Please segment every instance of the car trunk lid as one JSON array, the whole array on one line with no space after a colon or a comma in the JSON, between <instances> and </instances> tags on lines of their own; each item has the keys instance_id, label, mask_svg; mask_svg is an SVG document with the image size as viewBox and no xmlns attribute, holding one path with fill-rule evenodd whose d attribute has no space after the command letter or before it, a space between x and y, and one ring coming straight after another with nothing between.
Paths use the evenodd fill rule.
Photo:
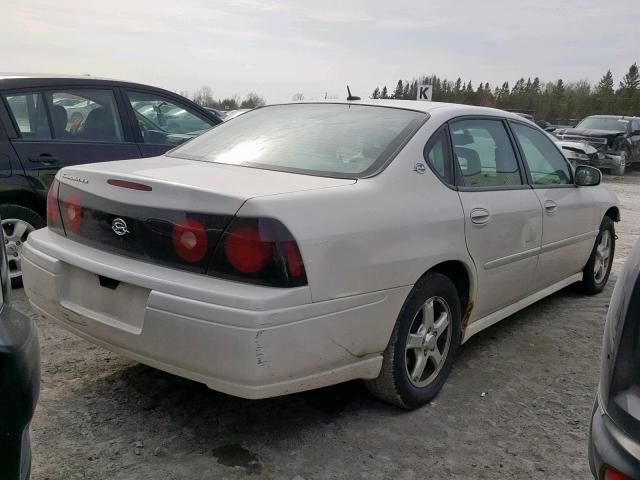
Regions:
<instances>
[{"instance_id":1,"label":"car trunk lid","mask_svg":"<svg viewBox=\"0 0 640 480\"><path fill-rule=\"evenodd\" d=\"M355 179L340 179L298 174L239 166L198 161L165 156L151 158L100 163L68 167L61 171L59 180L63 183L106 199L113 198L133 205L227 214L234 214L247 199L256 197L354 184ZM141 184L152 189L144 191L114 186L106 182L111 179L129 181Z\"/></svg>"},{"instance_id":2,"label":"car trunk lid","mask_svg":"<svg viewBox=\"0 0 640 480\"><path fill-rule=\"evenodd\" d=\"M215 164L162 156L157 158L92 164L62 169L53 187L58 198L55 219L48 214L49 228L78 242L131 257L205 274L216 245L227 225L246 200L256 197L353 184L355 180L318 177L229 165Z\"/></svg>"}]
</instances>

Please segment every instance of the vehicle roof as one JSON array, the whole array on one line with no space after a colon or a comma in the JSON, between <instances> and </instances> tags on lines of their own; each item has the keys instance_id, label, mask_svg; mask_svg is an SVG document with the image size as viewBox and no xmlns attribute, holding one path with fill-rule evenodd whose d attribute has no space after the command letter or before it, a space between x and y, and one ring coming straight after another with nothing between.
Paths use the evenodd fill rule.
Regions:
<instances>
[{"instance_id":1,"label":"vehicle roof","mask_svg":"<svg viewBox=\"0 0 640 480\"><path fill-rule=\"evenodd\" d=\"M395 108L431 113L437 110L446 110L450 112L455 112L461 115L479 115L500 116L519 120L523 120L524 117L508 111L487 107L463 104L439 102L408 100L380 99L363 99L350 101L344 100L325 100L313 101L291 102L283 102L279 104L338 104L361 105Z\"/></svg>"},{"instance_id":2,"label":"vehicle roof","mask_svg":"<svg viewBox=\"0 0 640 480\"><path fill-rule=\"evenodd\" d=\"M114 79L111 79L86 75L43 74L11 73L0 73L0 90L8 90L22 88L36 88L52 86L94 85L102 85L107 84L113 86L135 87L149 89L165 90L161 88L148 85Z\"/></svg>"},{"instance_id":3,"label":"vehicle roof","mask_svg":"<svg viewBox=\"0 0 640 480\"><path fill-rule=\"evenodd\" d=\"M595 118L614 119L640 119L640 117L633 116L617 115L591 115L585 118Z\"/></svg>"}]
</instances>

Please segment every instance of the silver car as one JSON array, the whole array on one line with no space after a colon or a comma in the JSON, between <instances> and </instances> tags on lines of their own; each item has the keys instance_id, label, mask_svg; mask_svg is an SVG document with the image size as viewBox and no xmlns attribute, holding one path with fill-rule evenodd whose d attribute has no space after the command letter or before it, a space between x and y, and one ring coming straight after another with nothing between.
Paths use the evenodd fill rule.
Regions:
<instances>
[{"instance_id":1,"label":"silver car","mask_svg":"<svg viewBox=\"0 0 640 480\"><path fill-rule=\"evenodd\" d=\"M379 398L409 409L430 401L442 387L452 367L459 346L481 330L576 281L588 295L600 292L607 282L615 246L614 222L620 220L616 197L600 183L600 171L583 165L573 169L553 141L539 128L517 115L489 108L415 101L351 101L275 105L254 109L157 158L69 167L60 171L49 194L48 227L31 234L23 251L24 286L34 309L82 337L144 363L206 384L211 388L242 397L265 398L361 378Z\"/></svg>"}]
</instances>

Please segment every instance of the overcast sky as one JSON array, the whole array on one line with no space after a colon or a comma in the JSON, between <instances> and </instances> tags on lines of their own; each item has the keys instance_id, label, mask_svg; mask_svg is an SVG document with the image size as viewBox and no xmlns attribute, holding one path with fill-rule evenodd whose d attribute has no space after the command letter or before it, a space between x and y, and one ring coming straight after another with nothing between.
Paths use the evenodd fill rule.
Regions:
<instances>
[{"instance_id":1,"label":"overcast sky","mask_svg":"<svg viewBox=\"0 0 640 480\"><path fill-rule=\"evenodd\" d=\"M476 85L481 81L499 82L537 75L547 82L561 77L566 81L585 78L595 81L610 67L617 83L633 61L640 61L640 3L636 0L537 0L533 1L495 0L322 0L181 0L177 1L147 0L19 0L2 9L2 26L0 30L0 71L11 72L82 73L147 83L171 90L193 90L204 84L211 86L216 97L255 91L271 102L289 100L295 92L303 92L307 98L323 98L324 93L344 95L346 83L356 95L368 96L376 85L386 84L392 90L398 79L433 73L453 79L460 76Z\"/></svg>"}]
</instances>

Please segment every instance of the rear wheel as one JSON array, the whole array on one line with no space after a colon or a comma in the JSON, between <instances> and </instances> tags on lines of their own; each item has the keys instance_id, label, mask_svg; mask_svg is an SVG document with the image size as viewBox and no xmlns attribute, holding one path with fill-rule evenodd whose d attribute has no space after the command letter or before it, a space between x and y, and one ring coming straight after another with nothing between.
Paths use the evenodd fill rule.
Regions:
<instances>
[{"instance_id":1,"label":"rear wheel","mask_svg":"<svg viewBox=\"0 0 640 480\"><path fill-rule=\"evenodd\" d=\"M9 269L9 274L13 287L20 287L22 278L22 268L21 264L22 256L22 247L30 232L45 226L44 220L34 211L25 207L13 204L0 205L0 215L3 231Z\"/></svg>"},{"instance_id":2,"label":"rear wheel","mask_svg":"<svg viewBox=\"0 0 640 480\"><path fill-rule=\"evenodd\" d=\"M602 221L598 235L590 257L583 271L583 279L581 283L582 291L588 294L596 294L601 292L605 287L609 277L615 250L615 229L613 220L609 217L605 216Z\"/></svg>"},{"instance_id":3,"label":"rear wheel","mask_svg":"<svg viewBox=\"0 0 640 480\"><path fill-rule=\"evenodd\" d=\"M439 393L451 370L460 339L460 328L461 308L457 290L449 278L439 273L429 273L418 282L407 299L400 313L392 334L390 342L384 354L382 370L378 378L364 382L369 390L380 399L406 409L416 408L430 401Z\"/></svg>"}]
</instances>

